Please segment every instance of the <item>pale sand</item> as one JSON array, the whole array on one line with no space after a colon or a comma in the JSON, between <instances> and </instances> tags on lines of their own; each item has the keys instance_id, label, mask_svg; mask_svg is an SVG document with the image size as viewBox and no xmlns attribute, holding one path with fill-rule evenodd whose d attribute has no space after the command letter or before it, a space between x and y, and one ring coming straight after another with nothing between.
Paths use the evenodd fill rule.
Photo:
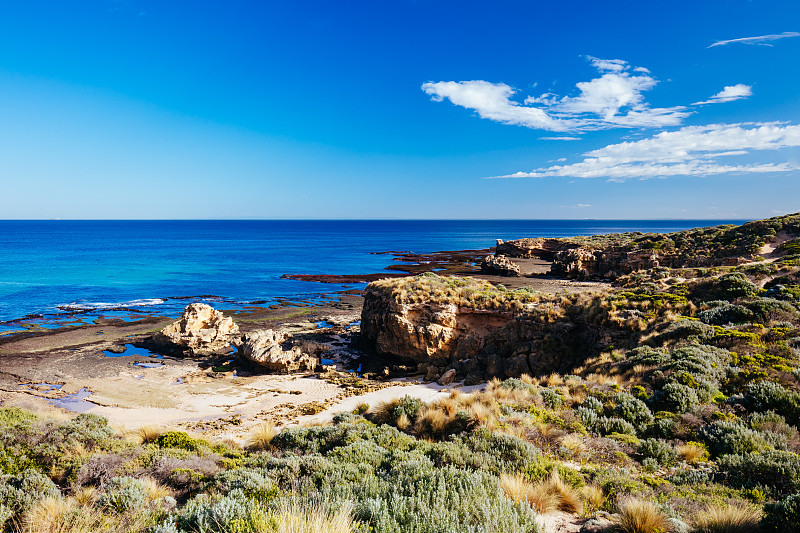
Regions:
<instances>
[{"instance_id":1,"label":"pale sand","mask_svg":"<svg viewBox=\"0 0 800 533\"><path fill-rule=\"evenodd\" d=\"M60 391L3 391L3 405L17 404L43 411L65 411L50 406L47 401L85 388L93 393L82 405L83 411L104 416L121 431L130 431L146 426L181 429L209 437L241 439L258 423L269 422L278 427L326 423L338 412L352 411L362 403L373 405L407 395L429 402L447 396L453 388L467 393L481 388L485 385L464 387L457 384L447 387L432 383L403 379L381 384L385 388L353 396L340 386L312 375L269 375L213 378L198 370L195 362L188 361L157 368L132 367L114 376L67 381ZM313 407L311 415L302 413L309 403Z\"/></svg>"}]
</instances>

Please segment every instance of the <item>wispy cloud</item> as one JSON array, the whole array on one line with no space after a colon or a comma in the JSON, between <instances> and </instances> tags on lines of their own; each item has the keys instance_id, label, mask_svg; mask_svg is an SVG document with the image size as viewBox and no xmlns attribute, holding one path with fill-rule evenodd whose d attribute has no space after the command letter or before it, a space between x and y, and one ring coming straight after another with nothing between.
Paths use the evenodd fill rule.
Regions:
<instances>
[{"instance_id":1,"label":"wispy cloud","mask_svg":"<svg viewBox=\"0 0 800 533\"><path fill-rule=\"evenodd\" d=\"M422 90L436 101L450 100L455 105L473 110L482 118L506 124L519 125L535 129L559 132L577 132L617 128L678 126L691 112L686 105L662 108L651 108L644 99L643 93L659 83L646 68L639 67L633 68L623 59L603 59L587 56L588 61L601 73L599 77L575 84L579 93L575 96L560 96L550 93L526 97L522 103L511 99L518 92L509 85L479 80L457 82L453 81L429 82L422 85Z\"/></svg>"},{"instance_id":2,"label":"wispy cloud","mask_svg":"<svg viewBox=\"0 0 800 533\"><path fill-rule=\"evenodd\" d=\"M744 84L739 84L731 86L725 86L722 91L712 96L707 100L695 103L692 105L702 105L716 103L724 103L746 98L752 95L752 87Z\"/></svg>"},{"instance_id":3,"label":"wispy cloud","mask_svg":"<svg viewBox=\"0 0 800 533\"><path fill-rule=\"evenodd\" d=\"M663 132L642 140L609 145L603 148L585 153L583 161L566 165L555 165L498 177L503 178L538 178L554 176L582 178L605 178L613 181L654 178L683 175L688 176L705 176L745 172L754 173L785 172L800 169L796 164L780 163L731 164L722 162L718 158L746 155L751 151L772 150L800 146L800 125L787 125L780 123L756 123L752 124L719 124L686 127L670 132Z\"/></svg>"},{"instance_id":4,"label":"wispy cloud","mask_svg":"<svg viewBox=\"0 0 800 533\"><path fill-rule=\"evenodd\" d=\"M796 37L800 36L800 32L784 32L780 34L773 34L751 37L740 38L734 39L717 41L708 46L708 48L727 45L730 44L744 44L751 45L774 46L768 42L786 38Z\"/></svg>"},{"instance_id":5,"label":"wispy cloud","mask_svg":"<svg viewBox=\"0 0 800 533\"><path fill-rule=\"evenodd\" d=\"M560 208L565 209L576 209L587 208L592 207L592 204L588 204L578 203L579 204L565 205L561 205Z\"/></svg>"},{"instance_id":6,"label":"wispy cloud","mask_svg":"<svg viewBox=\"0 0 800 533\"><path fill-rule=\"evenodd\" d=\"M539 137L540 140L564 141L577 141L582 139L580 137L564 136L556 136L554 137Z\"/></svg>"}]
</instances>

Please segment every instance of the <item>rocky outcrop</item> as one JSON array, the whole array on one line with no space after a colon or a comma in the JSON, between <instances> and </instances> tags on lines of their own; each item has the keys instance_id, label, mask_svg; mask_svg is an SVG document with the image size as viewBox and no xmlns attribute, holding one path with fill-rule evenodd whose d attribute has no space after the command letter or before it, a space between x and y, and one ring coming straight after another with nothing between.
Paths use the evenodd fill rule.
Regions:
<instances>
[{"instance_id":1,"label":"rocky outcrop","mask_svg":"<svg viewBox=\"0 0 800 533\"><path fill-rule=\"evenodd\" d=\"M162 351L181 353L185 355L208 355L225 352L233 344L238 342L239 329L231 317L227 317L207 304L193 303L186 307L180 319L165 327L150 340L155 345Z\"/></svg>"},{"instance_id":2,"label":"rocky outcrop","mask_svg":"<svg viewBox=\"0 0 800 533\"><path fill-rule=\"evenodd\" d=\"M487 274L512 277L515 276L520 276L520 267L514 263L505 255L487 255L482 262L480 267L482 272Z\"/></svg>"},{"instance_id":3,"label":"rocky outcrop","mask_svg":"<svg viewBox=\"0 0 800 533\"><path fill-rule=\"evenodd\" d=\"M575 247L575 245L556 238L526 238L506 242L497 238L495 251L496 255L504 255L509 257L524 258L535 258L550 259L555 252L565 249Z\"/></svg>"},{"instance_id":4,"label":"rocky outcrop","mask_svg":"<svg viewBox=\"0 0 800 533\"><path fill-rule=\"evenodd\" d=\"M404 363L415 362L418 371L429 380L444 384L463 380L465 384L476 384L492 377L518 377L524 374L546 374L556 371L567 372L586 357L610 346L623 345L631 331L614 330L613 326L603 327L582 318L553 312L552 303L545 302L540 309L534 306L518 313L493 309L476 309L460 307L453 303L439 303L428 300L412 302L398 296L402 291L389 291L385 285L379 288L370 285L366 288L362 317L362 336L366 346L383 356Z\"/></svg>"},{"instance_id":5,"label":"rocky outcrop","mask_svg":"<svg viewBox=\"0 0 800 533\"><path fill-rule=\"evenodd\" d=\"M243 358L252 362L273 372L284 373L290 373L307 370L312 371L320 364L319 354L332 348L331 346L317 342L294 337L290 332L284 329L273 330L267 329L248 333L244 335L242 345L239 353Z\"/></svg>"},{"instance_id":6,"label":"rocky outcrop","mask_svg":"<svg viewBox=\"0 0 800 533\"><path fill-rule=\"evenodd\" d=\"M614 279L624 274L628 274L635 271L656 268L662 264L658 255L650 253L618 252L608 252L601 250L594 250L583 248L573 248L555 253L551 267L551 274L576 279L608 278Z\"/></svg>"}]
</instances>

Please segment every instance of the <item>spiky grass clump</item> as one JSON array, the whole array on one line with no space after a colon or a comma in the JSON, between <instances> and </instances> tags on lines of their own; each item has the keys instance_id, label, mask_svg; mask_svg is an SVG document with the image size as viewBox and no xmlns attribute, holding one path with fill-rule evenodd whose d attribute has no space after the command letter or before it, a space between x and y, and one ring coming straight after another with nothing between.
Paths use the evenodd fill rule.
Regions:
<instances>
[{"instance_id":1,"label":"spiky grass clump","mask_svg":"<svg viewBox=\"0 0 800 533\"><path fill-rule=\"evenodd\" d=\"M672 529L667 517L657 506L652 503L636 499L626 499L619 506L619 512L616 518L616 522L613 527L613 531L617 533L669 533Z\"/></svg>"},{"instance_id":2,"label":"spiky grass clump","mask_svg":"<svg viewBox=\"0 0 800 533\"><path fill-rule=\"evenodd\" d=\"M137 439L141 444L145 444L154 443L164 432L164 430L160 428L152 426L143 426L136 430L136 434Z\"/></svg>"},{"instance_id":3,"label":"spiky grass clump","mask_svg":"<svg viewBox=\"0 0 800 533\"><path fill-rule=\"evenodd\" d=\"M755 507L742 505L742 506L727 505L723 507L713 507L708 509L704 512L699 514L695 522L695 529L696 533L754 533L758 531L761 518L761 511Z\"/></svg>"},{"instance_id":4,"label":"spiky grass clump","mask_svg":"<svg viewBox=\"0 0 800 533\"><path fill-rule=\"evenodd\" d=\"M321 504L301 503L293 501L280 503L276 509L265 516L251 518L254 527L253 531L267 531L277 533L352 533L354 524L352 503L347 502L340 506L335 512ZM262 525L267 527L262 529Z\"/></svg>"},{"instance_id":5,"label":"spiky grass clump","mask_svg":"<svg viewBox=\"0 0 800 533\"><path fill-rule=\"evenodd\" d=\"M273 424L269 422L264 422L253 427L248 436L246 443L247 449L251 451L271 451L273 448L272 441L277 434L278 433Z\"/></svg>"},{"instance_id":6,"label":"spiky grass clump","mask_svg":"<svg viewBox=\"0 0 800 533\"><path fill-rule=\"evenodd\" d=\"M568 484L563 481L555 470L546 480L538 483L531 483L519 474L502 474L500 478L501 487L508 497L517 502L529 503L538 513L543 514L557 510L573 513L582 513L583 505L579 494Z\"/></svg>"},{"instance_id":7,"label":"spiky grass clump","mask_svg":"<svg viewBox=\"0 0 800 533\"><path fill-rule=\"evenodd\" d=\"M690 464L698 464L696 463L707 461L709 457L708 451L703 444L695 442L688 442L688 443L678 448L678 451L683 460Z\"/></svg>"},{"instance_id":8,"label":"spiky grass clump","mask_svg":"<svg viewBox=\"0 0 800 533\"><path fill-rule=\"evenodd\" d=\"M595 485L587 485L582 487L579 492L584 504L584 516L588 516L600 510L605 502L606 498L601 488Z\"/></svg>"}]
</instances>

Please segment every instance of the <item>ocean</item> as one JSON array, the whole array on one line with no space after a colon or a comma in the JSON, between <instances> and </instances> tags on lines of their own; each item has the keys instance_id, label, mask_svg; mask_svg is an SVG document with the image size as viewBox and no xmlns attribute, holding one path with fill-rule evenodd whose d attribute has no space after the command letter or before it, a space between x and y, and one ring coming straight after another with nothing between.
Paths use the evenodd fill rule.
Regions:
<instances>
[{"instance_id":1,"label":"ocean","mask_svg":"<svg viewBox=\"0 0 800 533\"><path fill-rule=\"evenodd\" d=\"M558 220L442 221L260 220L180 221L0 221L0 334L31 327L59 327L66 317L74 317L78 323L113 314L111 310L123 307L150 314L177 316L189 301L206 301L221 309L241 308L256 302L263 306L286 299L318 299L321 294L364 285L336 285L281 279L282 274L361 274L385 271L393 256L372 252L393 251L425 252L490 248L497 238L505 240L541 236L558 237L631 231L664 232L740 221L667 220L661 221Z\"/></svg>"}]
</instances>

